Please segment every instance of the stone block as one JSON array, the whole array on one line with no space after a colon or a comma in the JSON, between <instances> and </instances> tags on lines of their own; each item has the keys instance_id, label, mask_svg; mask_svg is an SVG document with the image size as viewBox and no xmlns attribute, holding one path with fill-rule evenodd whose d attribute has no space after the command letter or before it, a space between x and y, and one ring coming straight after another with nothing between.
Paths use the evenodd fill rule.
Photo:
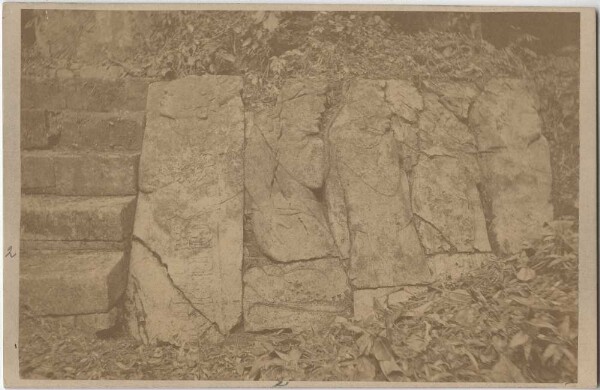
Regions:
<instances>
[{"instance_id":1,"label":"stone block","mask_svg":"<svg viewBox=\"0 0 600 390\"><path fill-rule=\"evenodd\" d=\"M21 108L28 109L44 109L56 111L68 109L75 110L103 112L110 111L143 111L145 107L147 87L153 80L128 78L119 79L83 78L79 77L63 78L38 78L24 77L21 81Z\"/></svg>"},{"instance_id":2,"label":"stone block","mask_svg":"<svg viewBox=\"0 0 600 390\"><path fill-rule=\"evenodd\" d=\"M115 111L144 111L146 104L147 87L153 80L145 79L126 78L113 80L102 79L72 78L63 81L61 85L61 91L65 96L66 107L71 110L76 110L100 112Z\"/></svg>"},{"instance_id":3,"label":"stone block","mask_svg":"<svg viewBox=\"0 0 600 390\"><path fill-rule=\"evenodd\" d=\"M25 240L44 241L78 240L87 241L120 241L129 239L132 229L135 206L135 197L68 197L48 195L27 195L21 197L21 239Z\"/></svg>"},{"instance_id":4,"label":"stone block","mask_svg":"<svg viewBox=\"0 0 600 390\"><path fill-rule=\"evenodd\" d=\"M22 240L20 242L20 248L22 252L27 251L52 250L59 250L76 252L79 251L122 251L127 249L130 243L125 241L75 241L53 240Z\"/></svg>"},{"instance_id":5,"label":"stone block","mask_svg":"<svg viewBox=\"0 0 600 390\"><path fill-rule=\"evenodd\" d=\"M21 112L21 120L20 124L21 128L21 144L20 146L22 150L39 149L47 149L51 148L57 143L59 134L48 126L48 112L44 110L33 110L23 109Z\"/></svg>"},{"instance_id":6,"label":"stone block","mask_svg":"<svg viewBox=\"0 0 600 390\"><path fill-rule=\"evenodd\" d=\"M523 241L537 237L542 226L553 218L553 207L551 201L552 175L548 142L541 133L542 122L537 110L537 101L525 81L510 79L492 79L474 103L469 116L470 127L477 135L478 154L482 177L482 193L488 208L490 241L495 252L506 254L515 253L522 249Z\"/></svg>"},{"instance_id":7,"label":"stone block","mask_svg":"<svg viewBox=\"0 0 600 390\"><path fill-rule=\"evenodd\" d=\"M426 254L440 253L449 251L468 252L487 252L491 251L488 239L486 223L477 183L463 159L454 157L439 156L419 159L419 163L413 168L411 193L412 197L413 212L416 217L416 226Z\"/></svg>"},{"instance_id":8,"label":"stone block","mask_svg":"<svg viewBox=\"0 0 600 390\"><path fill-rule=\"evenodd\" d=\"M123 312L118 304L107 312L77 315L50 316L46 316L31 318L24 318L23 321L30 321L43 322L53 328L58 327L62 327L68 330L84 332L83 333L93 337L99 331L109 329L116 325L119 322Z\"/></svg>"},{"instance_id":9,"label":"stone block","mask_svg":"<svg viewBox=\"0 0 600 390\"><path fill-rule=\"evenodd\" d=\"M117 151L117 150L140 151L143 137L145 112L128 112L122 111L106 113L74 111L62 111L48 114L48 132L59 135L56 139L56 148L72 150Z\"/></svg>"},{"instance_id":10,"label":"stone block","mask_svg":"<svg viewBox=\"0 0 600 390\"><path fill-rule=\"evenodd\" d=\"M191 76L174 81L152 84L149 91L146 127L140 162L139 185L140 191L135 219L134 238L140 242L164 264L166 271L157 277L172 285L209 324L214 323L222 333L227 333L240 322L242 311L243 203L244 197L243 175L244 113L241 97L242 81L241 77L219 76ZM168 321L177 322L177 332L166 334L157 327L146 327L148 340L164 339L196 338L199 334L193 321L184 311L156 308L150 308L145 290L154 287L149 284L140 287L139 298L148 315L160 316L165 311L173 313ZM132 278L141 280L147 270L141 266L132 269ZM137 263L135 251L132 255L132 263ZM149 314L148 310L156 310L157 314Z\"/></svg>"},{"instance_id":11,"label":"stone block","mask_svg":"<svg viewBox=\"0 0 600 390\"><path fill-rule=\"evenodd\" d=\"M24 152L21 153L21 188L23 193L50 193L54 192L56 185L55 168L55 160L46 153L34 152Z\"/></svg>"},{"instance_id":12,"label":"stone block","mask_svg":"<svg viewBox=\"0 0 600 390\"><path fill-rule=\"evenodd\" d=\"M350 314L350 289L345 272L338 258L330 258L289 263L279 263L266 260L246 270L244 274L244 327L246 331L257 331L269 329L289 328L296 331L315 329L328 325L337 316Z\"/></svg>"},{"instance_id":13,"label":"stone block","mask_svg":"<svg viewBox=\"0 0 600 390\"><path fill-rule=\"evenodd\" d=\"M325 94L326 84L321 80L306 79L302 80L288 80L283 86L276 108L246 115L245 178L245 187L248 194L248 212L254 234L263 254L276 261L284 262L338 256L339 252L326 220L324 208L314 191L319 191L323 186L328 167L327 151L323 140L320 119L325 110Z\"/></svg>"},{"instance_id":14,"label":"stone block","mask_svg":"<svg viewBox=\"0 0 600 390\"><path fill-rule=\"evenodd\" d=\"M66 96L61 88L62 80L57 78L41 78L23 77L21 80L21 109L54 110L62 110L67 108L67 101Z\"/></svg>"},{"instance_id":15,"label":"stone block","mask_svg":"<svg viewBox=\"0 0 600 390\"><path fill-rule=\"evenodd\" d=\"M64 251L37 251L22 253L20 267L20 303L25 306L35 315L75 315L108 312L122 296L127 282L127 261L122 252L102 252L98 251L73 253Z\"/></svg>"},{"instance_id":16,"label":"stone block","mask_svg":"<svg viewBox=\"0 0 600 390\"><path fill-rule=\"evenodd\" d=\"M338 188L325 191L328 205L336 205L329 214L329 223L335 226L336 242L344 242L349 236L350 248L350 265L349 274L351 282L356 288L373 288L421 283L429 280L431 275L413 222L409 186L406 174L400 165L400 151L391 126L393 115L414 115L420 106L413 89L405 97L401 90L402 85L379 80L355 80L348 87L343 105L338 112L329 131L330 158L331 162L330 173L338 182ZM394 89L394 93L386 96L387 88ZM344 225L349 232L346 236Z\"/></svg>"},{"instance_id":17,"label":"stone block","mask_svg":"<svg viewBox=\"0 0 600 390\"><path fill-rule=\"evenodd\" d=\"M139 155L135 153L89 153L83 154L48 151L30 151L22 153L22 189L24 193L32 194L85 195L105 196L110 195L133 195L137 193L137 172Z\"/></svg>"},{"instance_id":18,"label":"stone block","mask_svg":"<svg viewBox=\"0 0 600 390\"><path fill-rule=\"evenodd\" d=\"M167 342L177 345L192 342L197 342L205 337L214 338L219 336L218 327L204 316L189 300L170 279L167 268L156 255L152 253L142 244L138 241L134 240L132 244L131 257L129 268L129 280L126 292L125 306L127 315L126 319L129 331L137 340L147 343Z\"/></svg>"}]
</instances>

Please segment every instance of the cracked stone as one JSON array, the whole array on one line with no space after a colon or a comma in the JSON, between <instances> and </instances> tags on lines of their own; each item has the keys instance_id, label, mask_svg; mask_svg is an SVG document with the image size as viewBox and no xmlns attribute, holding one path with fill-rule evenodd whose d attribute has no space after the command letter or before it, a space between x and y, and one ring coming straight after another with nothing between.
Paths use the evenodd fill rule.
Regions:
<instances>
[{"instance_id":1,"label":"cracked stone","mask_svg":"<svg viewBox=\"0 0 600 390\"><path fill-rule=\"evenodd\" d=\"M350 289L345 272L338 258L328 258L308 261L303 261L285 264L273 262L265 259L244 272L244 326L246 331L256 331L270 329L289 328L295 331L318 329L326 326L337 316L350 314Z\"/></svg>"},{"instance_id":2,"label":"cracked stone","mask_svg":"<svg viewBox=\"0 0 600 390\"><path fill-rule=\"evenodd\" d=\"M548 143L541 133L541 119L537 111L537 101L524 81L509 79L493 79L486 86L483 92L473 105L469 119L470 126L475 132L480 153L478 157L482 175L482 191L489 204L489 233L493 248L500 253L515 253L521 249L521 243L536 236L543 224L553 219L553 208L551 202L551 187L552 177Z\"/></svg>"},{"instance_id":3,"label":"cracked stone","mask_svg":"<svg viewBox=\"0 0 600 390\"><path fill-rule=\"evenodd\" d=\"M459 156L465 153L477 153L476 141L468 126L459 121L444 105L440 103L438 97L431 93L424 94L424 109L419 118L419 146L421 151L428 155L440 155Z\"/></svg>"},{"instance_id":4,"label":"cracked stone","mask_svg":"<svg viewBox=\"0 0 600 390\"><path fill-rule=\"evenodd\" d=\"M442 105L462 120L466 120L468 117L469 109L472 103L479 93L479 90L474 86L468 83L444 82L435 82L425 81L424 83L426 88L439 96L439 100Z\"/></svg>"},{"instance_id":5,"label":"cracked stone","mask_svg":"<svg viewBox=\"0 0 600 390\"><path fill-rule=\"evenodd\" d=\"M417 89L410 82L403 80L388 80L386 83L386 87L385 91L386 95L386 100L391 106L392 111L397 115L409 122L416 122L418 118L417 114L423 109L423 98Z\"/></svg>"},{"instance_id":6,"label":"cracked stone","mask_svg":"<svg viewBox=\"0 0 600 390\"><path fill-rule=\"evenodd\" d=\"M139 193L133 234L154 253L164 265L162 273L154 272L153 281L176 288L203 317L202 324L207 321L216 324L221 332L226 333L239 323L242 309L243 203L244 198L243 175L244 112L240 94L242 81L240 77L218 76L191 76L174 81L151 84L149 89L146 127L140 163ZM174 309L172 304L166 309L161 297L161 303L145 309L148 315L156 317L169 313L167 322L176 329L179 338L196 338L198 320L185 309ZM149 341L176 337L158 326L146 327ZM140 281L151 277L143 266L131 268L131 277ZM153 294L145 290L153 288L151 283L140 285L142 299ZM144 251L132 252L132 263L139 264L144 260L135 257Z\"/></svg>"},{"instance_id":7,"label":"cracked stone","mask_svg":"<svg viewBox=\"0 0 600 390\"><path fill-rule=\"evenodd\" d=\"M348 86L344 99L345 103L340 110L329 131L330 159L339 177L343 193L339 191L326 192L326 196L338 197L327 203L342 202L346 205L348 226L351 244L349 273L351 282L357 288L372 288L417 283L429 280L430 275L413 221L407 176L400 166L400 153L391 128L392 111L385 99L384 91L386 82L373 80L355 80ZM338 218L332 222L343 226L344 221ZM337 215L330 213L330 218Z\"/></svg>"},{"instance_id":8,"label":"cracked stone","mask_svg":"<svg viewBox=\"0 0 600 390\"><path fill-rule=\"evenodd\" d=\"M218 338L217 327L201 313L191 305L189 300L174 286L168 274L167 268L145 247L140 243L134 240L132 244L129 279L125 304L127 323L129 331L136 339L145 343L155 344L159 342L166 342L178 345L182 345L187 342L196 342L205 338Z\"/></svg>"},{"instance_id":9,"label":"cracked stone","mask_svg":"<svg viewBox=\"0 0 600 390\"><path fill-rule=\"evenodd\" d=\"M477 164L472 156L464 156L463 159L448 157L422 158L413 170L412 195L413 212L419 217L417 227L423 245L427 254L439 253L451 250L462 252L486 252L491 251L487 234L487 228L479 193L476 184L476 178L473 178L464 161L471 161L470 166Z\"/></svg>"},{"instance_id":10,"label":"cracked stone","mask_svg":"<svg viewBox=\"0 0 600 390\"><path fill-rule=\"evenodd\" d=\"M275 261L286 262L335 256L339 254L325 216L325 210L313 190L322 188L328 164L325 147L320 134L320 117L325 109L324 88L316 86L315 81L300 82L293 80L284 85L277 109L247 114L245 158L246 163L245 186L249 201L247 205L249 217L255 238L264 255Z\"/></svg>"}]
</instances>

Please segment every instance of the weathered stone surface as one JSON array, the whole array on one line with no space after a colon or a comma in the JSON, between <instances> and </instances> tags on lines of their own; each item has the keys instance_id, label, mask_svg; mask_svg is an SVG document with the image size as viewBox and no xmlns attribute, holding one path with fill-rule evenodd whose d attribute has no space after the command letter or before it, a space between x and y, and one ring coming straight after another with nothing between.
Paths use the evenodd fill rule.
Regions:
<instances>
[{"instance_id":1,"label":"weathered stone surface","mask_svg":"<svg viewBox=\"0 0 600 390\"><path fill-rule=\"evenodd\" d=\"M126 150L137 151L141 150L144 128L145 112L125 112L121 111L112 113L85 112L77 111L63 111L48 114L48 133L54 136L56 148L74 150L88 150L103 151Z\"/></svg>"},{"instance_id":2,"label":"weathered stone surface","mask_svg":"<svg viewBox=\"0 0 600 390\"><path fill-rule=\"evenodd\" d=\"M38 251L36 252L24 252L21 257L20 270L20 303L26 307L33 315L67 315L100 313L109 311L123 294L127 280L127 262L122 252L79 252L75 253L64 251Z\"/></svg>"},{"instance_id":3,"label":"weathered stone surface","mask_svg":"<svg viewBox=\"0 0 600 390\"><path fill-rule=\"evenodd\" d=\"M327 325L338 315L347 315L350 311L350 289L345 272L338 258L330 258L290 263L277 263L266 259L245 271L244 276L244 326L246 331L255 331L268 329L289 328L296 330L316 329Z\"/></svg>"},{"instance_id":4,"label":"weathered stone surface","mask_svg":"<svg viewBox=\"0 0 600 390\"><path fill-rule=\"evenodd\" d=\"M410 82L403 80L387 80L385 86L385 100L391 104L393 112L408 122L416 122L418 113L423 109L423 98L417 89Z\"/></svg>"},{"instance_id":5,"label":"weathered stone surface","mask_svg":"<svg viewBox=\"0 0 600 390\"><path fill-rule=\"evenodd\" d=\"M324 89L318 81L291 81L284 85L278 105L275 109L247 115L245 159L245 187L250 201L248 207L254 235L263 253L273 260L282 262L338 256L339 254L328 226L323 205L319 201L314 191L321 188L327 171L327 155L320 132L320 117L324 110Z\"/></svg>"},{"instance_id":6,"label":"weathered stone surface","mask_svg":"<svg viewBox=\"0 0 600 390\"><path fill-rule=\"evenodd\" d=\"M57 250L70 251L122 251L126 249L129 243L124 241L74 241L52 240L26 240L20 239L20 245L21 251Z\"/></svg>"},{"instance_id":7,"label":"weathered stone surface","mask_svg":"<svg viewBox=\"0 0 600 390\"><path fill-rule=\"evenodd\" d=\"M244 113L240 93L242 86L242 78L225 76L190 76L176 81L152 84L149 90L146 128L140 163L139 193L134 234L165 267L164 272L155 279L166 279L160 283L172 285L202 317L202 321L216 324L221 332L226 333L238 323L241 317L242 285L241 275L243 248L243 174ZM154 293L148 291L139 295L141 305L145 307L146 314L159 317L171 312L167 322L178 323L175 327L180 338L199 336L195 321L181 311L172 311L172 304L165 310L163 302L153 307L144 299ZM148 341L174 336L171 330L160 330L162 326L146 327ZM131 268L132 279L143 280L145 271L144 267ZM132 261L135 265L142 260L134 258L139 251L132 254ZM141 290L152 289L151 284L140 285Z\"/></svg>"},{"instance_id":8,"label":"weathered stone surface","mask_svg":"<svg viewBox=\"0 0 600 390\"><path fill-rule=\"evenodd\" d=\"M457 280L462 276L483 266L484 263L494 258L494 255L490 253L459 253L453 254L443 253L430 256L428 258L429 265L437 280Z\"/></svg>"},{"instance_id":9,"label":"weathered stone surface","mask_svg":"<svg viewBox=\"0 0 600 390\"><path fill-rule=\"evenodd\" d=\"M477 185L480 181L480 173L475 155L477 150L474 136L467 127L442 105L436 95L425 94L425 107L419 119L418 143L420 152L418 162L412 169L412 185L411 189L413 212L417 216L416 224L425 252L429 254L452 251L467 252L489 252L490 248L484 214ZM446 88L451 88L449 83Z\"/></svg>"},{"instance_id":10,"label":"weathered stone surface","mask_svg":"<svg viewBox=\"0 0 600 390\"><path fill-rule=\"evenodd\" d=\"M429 280L430 274L413 222L407 177L400 167L400 155L391 126L391 118L395 107L410 106L404 102L395 102L402 94L385 96L386 81L356 80L349 85L344 97L345 103L334 120L329 135L331 165L330 174L338 175L343 191L343 200L328 200L329 204L343 202L347 209L347 221L351 245L349 277L353 285L360 288L384 287L418 283ZM345 222L338 217L343 213L329 213L330 222L343 227ZM340 191L327 191L326 196L339 196Z\"/></svg>"},{"instance_id":11,"label":"weathered stone surface","mask_svg":"<svg viewBox=\"0 0 600 390\"><path fill-rule=\"evenodd\" d=\"M22 81L21 94L21 107L27 109L65 110L63 109L104 112L125 110L130 111L144 111L148 84L153 80L127 78L111 80L102 79L76 78L78 77L64 79L56 78L46 79L23 77Z\"/></svg>"},{"instance_id":12,"label":"weathered stone surface","mask_svg":"<svg viewBox=\"0 0 600 390\"><path fill-rule=\"evenodd\" d=\"M418 125L406 122L401 120L397 117L392 117L391 127L394 133L394 138L398 144L398 148L400 153L401 165L406 172L410 172L415 165L417 164L420 153L419 146Z\"/></svg>"},{"instance_id":13,"label":"weathered stone surface","mask_svg":"<svg viewBox=\"0 0 600 390\"><path fill-rule=\"evenodd\" d=\"M114 195L133 195L137 193L137 171L139 155L135 153L88 153L84 154L62 153L51 151L31 151L22 153L22 189L24 193L68 195L93 195L97 196Z\"/></svg>"},{"instance_id":14,"label":"weathered stone surface","mask_svg":"<svg viewBox=\"0 0 600 390\"><path fill-rule=\"evenodd\" d=\"M21 109L36 109L40 110L49 109L59 110L66 109L67 107L65 94L60 91L62 80L57 78L41 78L21 77Z\"/></svg>"},{"instance_id":15,"label":"weathered stone surface","mask_svg":"<svg viewBox=\"0 0 600 390\"><path fill-rule=\"evenodd\" d=\"M120 320L123 312L118 304L108 311L103 313L84 314L80 315L51 316L35 317L36 318L28 317L20 319L20 325L22 321L35 321L35 325L41 321L53 327L62 327L66 329L74 331L76 330L88 335L88 336L95 337L96 332L111 328L116 325Z\"/></svg>"},{"instance_id":16,"label":"weathered stone surface","mask_svg":"<svg viewBox=\"0 0 600 390\"><path fill-rule=\"evenodd\" d=\"M431 157L436 156L450 156L459 157L466 154L472 154L477 152L476 140L468 126L461 122L449 111L441 104L437 96L430 93L424 95L425 108L419 118L419 147L421 152L426 155Z\"/></svg>"},{"instance_id":17,"label":"weathered stone surface","mask_svg":"<svg viewBox=\"0 0 600 390\"><path fill-rule=\"evenodd\" d=\"M129 332L137 339L145 343L167 342L179 345L188 342L196 342L204 338L215 339L219 334L217 327L200 312L174 283L170 277L167 266L150 251L139 242L134 240L132 244L131 257L129 268L129 278L125 303L126 316Z\"/></svg>"},{"instance_id":18,"label":"weathered stone surface","mask_svg":"<svg viewBox=\"0 0 600 390\"><path fill-rule=\"evenodd\" d=\"M417 218L417 229L423 245L427 254L437 253L449 251L470 252L487 252L491 250L487 235L486 224L478 189L475 180L463 163L461 159L453 157L437 157L431 158L425 157L420 159L413 171L412 193L413 205L413 211Z\"/></svg>"},{"instance_id":19,"label":"weathered stone surface","mask_svg":"<svg viewBox=\"0 0 600 390\"><path fill-rule=\"evenodd\" d=\"M349 212L344 197L344 189L338 173L336 169L332 168L329 172L325 186L325 199L329 226L336 245L339 250L341 258L346 259L350 258L351 245L348 216Z\"/></svg>"},{"instance_id":20,"label":"weathered stone surface","mask_svg":"<svg viewBox=\"0 0 600 390\"><path fill-rule=\"evenodd\" d=\"M536 102L525 82L511 79L495 79L490 82L474 104L469 117L469 122L476 135L479 152L479 162L482 173L482 188L486 202L489 206L489 231L493 249L503 253L513 253L520 250L522 241L535 237L544 222L550 221L553 216L553 209L550 201L551 187L551 172L548 143L541 133L541 121L536 108Z\"/></svg>"},{"instance_id":21,"label":"weathered stone surface","mask_svg":"<svg viewBox=\"0 0 600 390\"><path fill-rule=\"evenodd\" d=\"M44 110L21 110L21 144L20 146L22 150L39 149L47 149L52 147L58 140L58 135L54 130L50 129L47 123L47 112Z\"/></svg>"},{"instance_id":22,"label":"weathered stone surface","mask_svg":"<svg viewBox=\"0 0 600 390\"><path fill-rule=\"evenodd\" d=\"M67 240L100 241L121 241L129 238L131 234L135 204L135 197L68 197L48 195L28 195L21 198L21 239L26 240L54 241Z\"/></svg>"},{"instance_id":23,"label":"weathered stone surface","mask_svg":"<svg viewBox=\"0 0 600 390\"><path fill-rule=\"evenodd\" d=\"M447 109L462 120L466 120L468 117L470 107L475 98L477 97L480 91L475 86L468 83L446 82L435 82L425 81L425 86L426 88L439 96L439 102Z\"/></svg>"},{"instance_id":24,"label":"weathered stone surface","mask_svg":"<svg viewBox=\"0 0 600 390\"><path fill-rule=\"evenodd\" d=\"M24 193L50 193L55 190L56 183L54 159L45 154L23 152L21 155L21 188Z\"/></svg>"}]
</instances>

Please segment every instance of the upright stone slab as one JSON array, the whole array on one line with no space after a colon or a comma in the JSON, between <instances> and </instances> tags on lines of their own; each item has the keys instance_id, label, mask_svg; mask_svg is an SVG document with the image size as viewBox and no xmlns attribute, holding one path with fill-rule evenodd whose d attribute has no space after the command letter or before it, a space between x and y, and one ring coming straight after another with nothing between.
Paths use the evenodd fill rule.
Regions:
<instances>
[{"instance_id":1,"label":"upright stone slab","mask_svg":"<svg viewBox=\"0 0 600 390\"><path fill-rule=\"evenodd\" d=\"M422 108L422 101L415 88L403 81L356 80L352 82L344 93L342 106L329 131L330 157L331 161L330 174L335 180L329 183L334 187L325 192L330 206L329 220L336 228L337 241L342 242L348 237L350 245L350 265L349 274L352 285L359 288L376 288L421 283L430 280L430 272L413 222L407 177L400 165L400 150L391 128L392 116L400 117L409 122L417 121L417 112Z\"/></svg>"},{"instance_id":2,"label":"upright stone slab","mask_svg":"<svg viewBox=\"0 0 600 390\"><path fill-rule=\"evenodd\" d=\"M319 195L328 172L328 155L323 138L321 117L325 110L325 94L327 85L321 80L288 80L283 86L279 100L274 108L247 114L245 156L248 229L246 248L249 255L245 260L244 285L244 329L252 331L281 328L290 328L295 330L314 329L327 325L337 315L347 314L350 310L350 290L346 274L339 258L340 252L329 227L323 202Z\"/></svg>"},{"instance_id":3,"label":"upright stone slab","mask_svg":"<svg viewBox=\"0 0 600 390\"><path fill-rule=\"evenodd\" d=\"M247 114L246 145L245 153L246 165L245 182L249 200L248 213L256 239L263 253L273 261L284 262L331 257L339 254L328 226L323 205L319 201L314 191L322 187L327 171L327 154L322 137L319 120L325 109L325 84L317 80L288 81L284 86L276 109Z\"/></svg>"},{"instance_id":4,"label":"upright stone slab","mask_svg":"<svg viewBox=\"0 0 600 390\"><path fill-rule=\"evenodd\" d=\"M541 133L541 120L536 108L536 101L525 81L509 79L492 79L472 107L469 117L470 128L476 133L479 161L482 172L482 185L485 201L489 206L489 228L492 244L495 250L501 253L512 253L521 249L522 242L537 235L544 222L550 221L553 216L553 208L551 202L551 171L548 142Z\"/></svg>"},{"instance_id":5,"label":"upright stone slab","mask_svg":"<svg viewBox=\"0 0 600 390\"><path fill-rule=\"evenodd\" d=\"M491 250L488 239L484 214L477 185L480 181L480 173L476 157L477 151L475 139L468 127L452 112L445 107L444 100L433 94L428 93L424 95L424 109L420 116L418 126L418 142L419 154L416 165L412 169L412 204L420 237L427 255L448 252L487 252ZM446 89L451 90L450 85L446 85Z\"/></svg>"},{"instance_id":6,"label":"upright stone slab","mask_svg":"<svg viewBox=\"0 0 600 390\"><path fill-rule=\"evenodd\" d=\"M136 327L141 326L146 334L142 339L176 342L181 339L194 339L204 335L198 329L206 329L213 322L223 334L229 331L240 321L242 292L243 214L243 176L244 112L240 94L242 86L242 78L225 76L190 76L176 81L151 84L148 95L146 127L140 161L139 194L134 227L134 249L132 253L131 280L128 297L131 305L146 312L144 321L129 321L134 334L140 334ZM177 332L161 330L165 318ZM173 295L182 305L175 304L173 300L163 298ZM164 289L164 295L153 290ZM203 326L196 326L199 320Z\"/></svg>"}]
</instances>

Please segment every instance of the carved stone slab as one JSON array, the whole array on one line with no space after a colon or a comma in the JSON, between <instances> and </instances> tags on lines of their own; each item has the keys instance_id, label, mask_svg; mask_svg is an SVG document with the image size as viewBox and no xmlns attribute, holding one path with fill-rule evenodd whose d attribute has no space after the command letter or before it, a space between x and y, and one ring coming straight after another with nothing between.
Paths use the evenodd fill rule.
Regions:
<instances>
[{"instance_id":1,"label":"carved stone slab","mask_svg":"<svg viewBox=\"0 0 600 390\"><path fill-rule=\"evenodd\" d=\"M246 163L245 182L249 200L248 213L256 239L264 255L275 261L282 262L323 258L339 255L327 223L324 206L318 199L314 191L322 188L327 171L327 152L322 137L319 120L325 109L324 82L306 80L302 81L288 81L283 87L277 106L273 109L247 114L245 159Z\"/></svg>"},{"instance_id":2,"label":"carved stone slab","mask_svg":"<svg viewBox=\"0 0 600 390\"><path fill-rule=\"evenodd\" d=\"M330 207L329 220L335 226L336 242L345 242L347 236L350 244L350 264L349 275L352 285L361 288L372 288L421 283L429 280L430 274L413 221L407 176L400 166L400 152L391 127L392 114L397 115L408 121L415 121L417 112L422 104L416 91L408 83L371 80L356 80L350 84L344 94L342 106L329 131L329 140L331 156L330 176L336 179L331 184L337 187L330 188L326 193ZM348 235L344 232L344 224L347 224Z\"/></svg>"},{"instance_id":3,"label":"carved stone slab","mask_svg":"<svg viewBox=\"0 0 600 390\"><path fill-rule=\"evenodd\" d=\"M493 79L486 86L484 91L475 102L470 112L469 121L470 128L476 133L484 196L490 204L491 219L489 229L493 249L500 253L513 253L520 250L522 241L537 236L542 225L553 218L553 207L551 203L551 188L552 176L548 143L541 131L542 122L537 110L535 97L530 93L530 89L524 81L509 79Z\"/></svg>"},{"instance_id":4,"label":"carved stone slab","mask_svg":"<svg viewBox=\"0 0 600 390\"><path fill-rule=\"evenodd\" d=\"M140 164L139 193L134 229L134 239L140 242L148 251L134 251L132 257L134 278L145 279L139 273L151 272L134 257L139 253L151 253L155 260L164 267L163 282L172 286L191 309L215 324L222 333L226 333L240 321L242 293L243 215L243 175L244 111L240 93L242 86L242 78L225 76L190 76L176 81L152 84L148 94L147 121ZM161 315L173 317L169 321L190 322L189 315L173 309L173 305L146 305L143 301L145 294L138 294L144 306L161 311ZM179 326L183 330L190 330L191 326ZM145 288L157 288L149 285Z\"/></svg>"}]
</instances>

